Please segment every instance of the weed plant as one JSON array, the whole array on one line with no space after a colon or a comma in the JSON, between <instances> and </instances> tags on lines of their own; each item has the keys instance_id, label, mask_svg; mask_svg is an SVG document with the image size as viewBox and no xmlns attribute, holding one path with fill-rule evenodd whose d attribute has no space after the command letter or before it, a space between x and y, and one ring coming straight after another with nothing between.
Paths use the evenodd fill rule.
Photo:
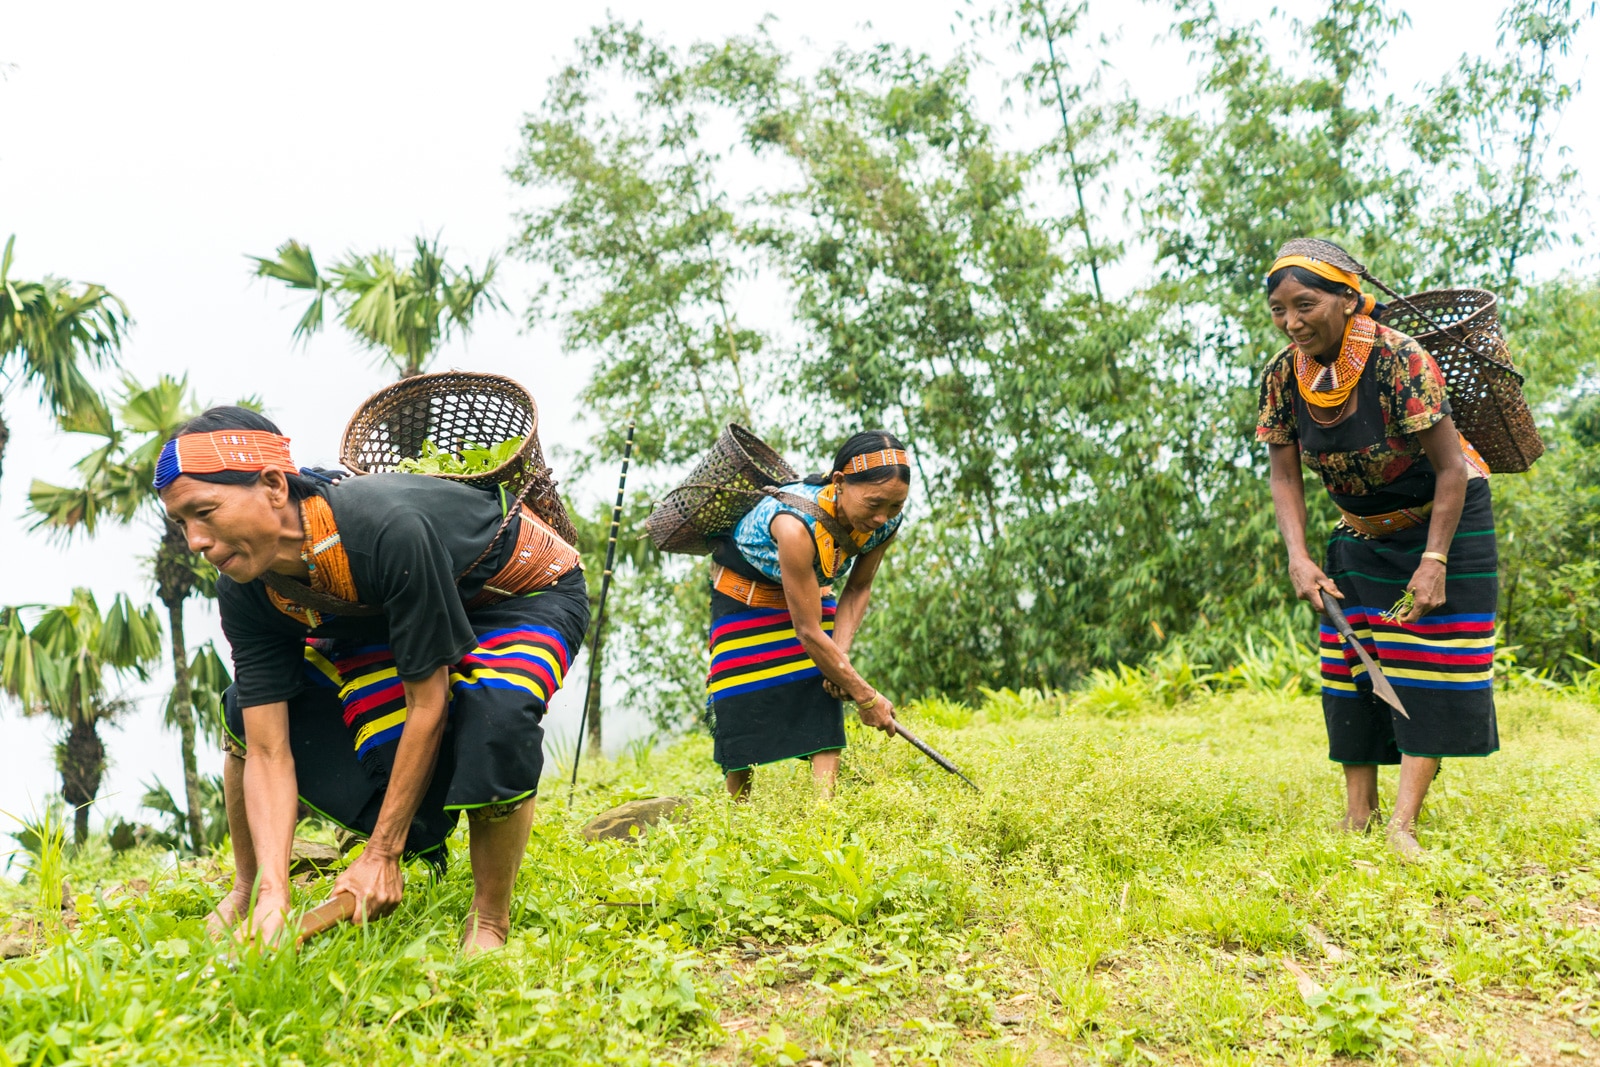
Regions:
<instances>
[{"instance_id":1,"label":"weed plant","mask_svg":"<svg viewBox=\"0 0 1600 1067\"><path fill-rule=\"evenodd\" d=\"M994 692L977 709L936 701L907 704L905 720L985 787L977 796L905 744L853 728L837 799L818 802L801 764L760 768L750 804L726 802L704 737L584 765L573 812L565 810L565 780L549 781L514 902L512 941L505 950L467 961L455 947L472 888L462 839L443 878L412 868L401 910L377 925L339 928L298 953L219 949L203 936L203 917L232 877L223 860L181 863L143 846L115 856L101 843L68 857L62 927L42 950L0 965L0 1064L666 1063L991 1064L1053 1063L1322 1064L1353 1056L1381 1063L1505 1064L1600 1053L1600 805L1592 785L1600 765L1594 705L1577 696L1524 686L1501 700L1502 754L1446 763L1422 818L1427 863L1401 865L1377 836L1338 834L1342 779L1328 762L1317 700L1211 680L1187 682L1187 697L1146 696L1111 713L1082 694ZM627 798L670 793L699 795L687 817L627 842L585 843L576 831L584 819ZM15 923L37 913L38 886L6 884L0 904ZM327 894L326 880L296 889L305 905Z\"/></svg>"}]
</instances>

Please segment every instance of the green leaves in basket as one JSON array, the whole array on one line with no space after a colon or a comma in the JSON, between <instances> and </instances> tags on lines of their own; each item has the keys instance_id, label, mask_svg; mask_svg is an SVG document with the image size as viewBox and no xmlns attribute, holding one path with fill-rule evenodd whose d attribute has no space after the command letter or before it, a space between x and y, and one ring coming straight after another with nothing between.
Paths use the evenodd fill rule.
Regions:
<instances>
[{"instance_id":1,"label":"green leaves in basket","mask_svg":"<svg viewBox=\"0 0 1600 1067\"><path fill-rule=\"evenodd\" d=\"M418 457L400 460L396 468L397 472L427 475L475 475L489 473L514 458L525 442L525 437L515 437L487 447L480 447L471 442L464 442L460 454L442 450L431 440L424 440Z\"/></svg>"}]
</instances>

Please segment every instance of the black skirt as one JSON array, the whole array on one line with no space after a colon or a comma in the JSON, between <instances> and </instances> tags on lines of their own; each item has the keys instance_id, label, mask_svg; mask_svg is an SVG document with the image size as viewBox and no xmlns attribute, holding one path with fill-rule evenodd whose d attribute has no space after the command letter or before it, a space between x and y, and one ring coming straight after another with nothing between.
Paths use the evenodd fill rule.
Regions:
<instances>
[{"instance_id":1,"label":"black skirt","mask_svg":"<svg viewBox=\"0 0 1600 1067\"><path fill-rule=\"evenodd\" d=\"M468 615L480 645L450 668L448 722L433 776L412 824L405 849L409 855L434 853L446 840L462 811L525 800L535 795L543 765L541 721L549 698L558 690L587 630L589 605L583 573L576 569L547 589L474 610ZM314 639L307 642L305 657L306 687L289 702L290 739L301 802L321 816L354 833L369 835L375 826L407 714L404 689L388 645ZM236 746L247 746L242 714L231 688L225 696L225 726Z\"/></svg>"},{"instance_id":2,"label":"black skirt","mask_svg":"<svg viewBox=\"0 0 1600 1067\"><path fill-rule=\"evenodd\" d=\"M1344 595L1342 606L1355 633L1394 688L1410 717L1405 719L1373 695L1365 667L1325 620L1320 629L1323 705L1332 760L1348 764L1395 764L1404 755L1435 757L1486 756L1499 748L1492 679L1498 587L1496 542L1488 480L1470 480L1462 515L1448 553L1445 604L1411 625L1386 622L1380 616L1400 599L1427 546L1428 523L1379 538L1360 537L1343 526L1336 527L1329 542L1325 570Z\"/></svg>"},{"instance_id":3,"label":"black skirt","mask_svg":"<svg viewBox=\"0 0 1600 1067\"><path fill-rule=\"evenodd\" d=\"M708 681L708 707L711 713L715 760L725 773L787 759L845 748L842 704L823 690L823 676L798 639L788 609L754 608L714 590L711 595L711 666ZM836 599L826 596L822 602L822 629L831 635L836 609Z\"/></svg>"}]
</instances>

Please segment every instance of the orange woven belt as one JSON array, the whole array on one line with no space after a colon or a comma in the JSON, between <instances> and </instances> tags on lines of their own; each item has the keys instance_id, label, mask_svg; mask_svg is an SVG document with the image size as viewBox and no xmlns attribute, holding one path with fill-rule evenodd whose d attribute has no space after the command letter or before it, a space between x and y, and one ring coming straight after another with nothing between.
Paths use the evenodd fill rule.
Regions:
<instances>
[{"instance_id":1,"label":"orange woven belt","mask_svg":"<svg viewBox=\"0 0 1600 1067\"><path fill-rule=\"evenodd\" d=\"M719 592L753 607L782 609L787 607L783 590L780 585L748 579L722 566L714 566L713 586ZM832 586L824 586L820 591L823 598L832 596Z\"/></svg>"},{"instance_id":2,"label":"orange woven belt","mask_svg":"<svg viewBox=\"0 0 1600 1067\"><path fill-rule=\"evenodd\" d=\"M1403 509L1372 516L1357 516L1341 508L1342 524L1359 535L1370 538L1380 537L1421 525L1426 522L1434 503L1430 501L1416 508Z\"/></svg>"},{"instance_id":3,"label":"orange woven belt","mask_svg":"<svg viewBox=\"0 0 1600 1067\"><path fill-rule=\"evenodd\" d=\"M1373 516L1358 516L1340 508L1343 524L1358 535L1370 538L1380 537L1421 525L1426 522L1434 503L1430 501L1416 508L1402 509ZM1460 442L1464 458L1467 464L1469 480L1489 477L1488 467L1475 447L1462 434Z\"/></svg>"}]
</instances>

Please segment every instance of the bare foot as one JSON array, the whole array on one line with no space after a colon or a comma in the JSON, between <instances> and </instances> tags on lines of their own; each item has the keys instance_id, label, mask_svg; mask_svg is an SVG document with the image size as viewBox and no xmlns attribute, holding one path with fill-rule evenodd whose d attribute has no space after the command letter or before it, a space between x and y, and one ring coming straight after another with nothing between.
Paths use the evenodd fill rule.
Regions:
<instances>
[{"instance_id":1,"label":"bare foot","mask_svg":"<svg viewBox=\"0 0 1600 1067\"><path fill-rule=\"evenodd\" d=\"M227 937L228 933L249 911L249 890L235 885L206 917L205 925L208 936L214 940L221 940Z\"/></svg>"},{"instance_id":2,"label":"bare foot","mask_svg":"<svg viewBox=\"0 0 1600 1067\"><path fill-rule=\"evenodd\" d=\"M1346 832L1367 832L1382 821L1381 812L1374 808L1364 816L1348 812L1336 825L1339 830Z\"/></svg>"},{"instance_id":3,"label":"bare foot","mask_svg":"<svg viewBox=\"0 0 1600 1067\"><path fill-rule=\"evenodd\" d=\"M498 922L483 917L475 910L468 913L462 941L462 951L464 956L471 957L483 952L504 948L508 936L509 920Z\"/></svg>"},{"instance_id":4,"label":"bare foot","mask_svg":"<svg viewBox=\"0 0 1600 1067\"><path fill-rule=\"evenodd\" d=\"M1409 863L1422 861L1426 855L1425 851L1420 845L1412 831L1391 824L1387 831L1387 838L1391 849L1402 860Z\"/></svg>"}]
</instances>

